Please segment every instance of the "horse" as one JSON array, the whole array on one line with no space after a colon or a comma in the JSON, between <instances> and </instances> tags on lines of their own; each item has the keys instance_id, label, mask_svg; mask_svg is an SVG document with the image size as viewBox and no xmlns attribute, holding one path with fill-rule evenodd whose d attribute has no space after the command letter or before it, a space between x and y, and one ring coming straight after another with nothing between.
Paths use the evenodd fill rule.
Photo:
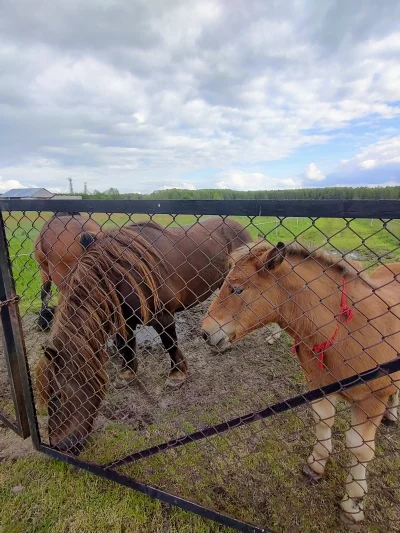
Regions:
<instances>
[{"instance_id":1,"label":"horse","mask_svg":"<svg viewBox=\"0 0 400 533\"><path fill-rule=\"evenodd\" d=\"M82 233L97 235L101 233L101 226L92 219L77 212L60 212L54 214L43 226L35 241L33 258L38 262L42 284L41 289L41 308L38 321L39 328L46 331L50 326L56 309L48 305L52 296L50 284L55 283L61 294L64 288L64 282L80 256L84 253L84 248L80 241Z\"/></svg>"},{"instance_id":2,"label":"horse","mask_svg":"<svg viewBox=\"0 0 400 533\"><path fill-rule=\"evenodd\" d=\"M42 401L48 404L48 428L50 444L60 450L78 454L82 449L92 428L94 418L99 408L107 383L105 365L107 358L106 343L109 336L116 336L119 346L124 346L122 353L125 365L119 373L122 380L132 380L137 372L135 329L139 324L147 324L155 329L171 359L171 368L167 384L173 387L181 386L187 377L187 362L178 345L174 319L175 313L194 306L205 300L221 285L229 267L229 255L233 250L253 241L250 234L238 221L218 218L210 218L189 226L164 228L152 221L137 224L108 232L94 242L80 258L68 279L68 288L57 309L49 340L38 368L36 385Z\"/></svg>"},{"instance_id":3,"label":"horse","mask_svg":"<svg viewBox=\"0 0 400 533\"><path fill-rule=\"evenodd\" d=\"M400 350L400 314L399 307L400 285L391 270L384 265L370 279L367 274L360 274L349 264L321 251L310 251L294 244L287 246L280 242L275 247L260 238L251 249L240 249L232 254L232 266L217 296L212 302L202 323L203 335L210 345L225 346L242 338L252 331L275 321L294 338L294 352L297 356L310 388L319 387L360 373L397 357ZM336 402L340 397L351 404L351 425L346 434L346 446L352 457L341 506L341 522L357 527L364 519L364 498L367 493L366 468L374 456L376 431L387 409L393 413L400 383L400 372L315 401L312 406L316 427L317 442L303 471L314 480L320 479L332 450L331 429L334 422ZM398 264L394 270L400 272Z\"/></svg>"}]
</instances>

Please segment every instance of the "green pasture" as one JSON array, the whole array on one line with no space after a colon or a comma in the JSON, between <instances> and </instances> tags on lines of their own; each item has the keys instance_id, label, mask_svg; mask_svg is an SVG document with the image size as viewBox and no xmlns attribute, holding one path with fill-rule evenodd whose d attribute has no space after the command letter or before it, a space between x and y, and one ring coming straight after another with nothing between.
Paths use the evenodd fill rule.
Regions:
<instances>
[{"instance_id":1,"label":"green pasture","mask_svg":"<svg viewBox=\"0 0 400 533\"><path fill-rule=\"evenodd\" d=\"M382 255L382 262L395 262L400 256L399 242L400 232L400 222L396 221L384 222L380 220L362 219L345 220L320 218L315 220L308 218L286 218L279 221L274 217L232 217L248 228L255 240L260 233L274 243L281 241L288 243L295 240L306 245L323 246L327 249L342 254L350 254L350 258L359 260L366 266L373 264ZM5 218L11 259L18 292L22 297L22 309L38 310L39 304L40 280L37 266L31 255L34 247L34 241L45 220L50 217L50 213L14 213ZM105 214L94 214L93 218L105 228L121 227L133 221L148 220L149 216L145 215ZM202 219L191 215L154 215L152 219L164 226L173 226L190 224Z\"/></svg>"}]
</instances>

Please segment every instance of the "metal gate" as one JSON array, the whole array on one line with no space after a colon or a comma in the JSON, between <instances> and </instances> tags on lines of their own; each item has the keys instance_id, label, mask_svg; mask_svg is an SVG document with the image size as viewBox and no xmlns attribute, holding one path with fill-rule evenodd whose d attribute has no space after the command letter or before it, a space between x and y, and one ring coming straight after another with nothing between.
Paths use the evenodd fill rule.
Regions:
<instances>
[{"instance_id":1,"label":"metal gate","mask_svg":"<svg viewBox=\"0 0 400 533\"><path fill-rule=\"evenodd\" d=\"M352 395L356 387L367 387L377 396L374 385L400 371L400 360L395 342L379 329L382 352L389 343L392 355L335 380L328 367L354 313L362 313L365 295L355 302L348 276L351 274L364 285L371 269L396 261L399 256L398 201L85 201L1 200L0 265L1 265L0 301L6 358L17 420L0 413L1 420L25 437L30 433L36 448L42 453L236 529L252 532L272 531L271 527L285 528L285 511L295 517L296 502L283 504L280 518L273 515L279 486L285 498L285 483L294 494L302 486L295 473L305 449L315 443L313 423L305 406L328 397ZM316 276L303 280L306 287L316 294L315 282L338 267L340 284L317 303L332 313L331 302L341 294L331 322L324 324L323 343L313 347L312 372L326 371L328 378L308 387L295 356L308 341L289 322L285 328L294 340L293 349L284 333L273 352L269 347L281 333L275 330L242 339L231 352L216 352L220 341L212 343L221 329L226 337L226 326L203 328L203 334L210 346L199 336L202 317L191 300L177 317L178 341L169 321L154 327L171 356L173 368L168 372L161 350L142 317L137 336L146 356L139 361L143 374L137 370L136 349L124 330L132 316L138 313L123 288L127 278L138 293L150 286L162 260L167 271L179 252L195 271L205 240L212 241L206 253L215 250L203 267L188 275L184 287L208 283L210 292L196 296L202 314L216 321L208 298L223 281L228 270L221 272L220 283L210 281L209 264L220 254L219 269L230 253L229 268L246 260L246 252L259 261L258 252L273 253L264 264L270 266L282 259L286 248L280 243L296 241L307 252L287 245L288 254L303 254L299 265L311 259L323 270ZM50 333L43 365L50 363L47 427L38 424L38 386L31 383L37 363L25 350L22 329L28 342L34 314L40 311L37 265L32 260L34 239L54 215L60 219L66 214L76 221L82 213L98 225L98 233L82 228L79 242L86 259L79 260L80 267L71 271L64 300L56 317L56 333ZM397 428L378 432L379 451L369 483L379 485L379 505L365 511L374 517L369 523L393 531L399 518L400 436ZM76 322L71 314L73 355L86 353L87 346L78 343L84 334L91 353L75 360L57 359L64 350L67 336L58 333L62 312L69 312L76 296L78 273L81 285L86 288L87 301L84 296L73 314L81 318ZM154 369L155 364L171 375L175 370L186 371L176 352L177 343L185 345L191 374L182 388L165 389ZM133 350L135 383L126 383L117 393L110 384L103 396L105 382L116 383L126 369L113 359L112 351ZM125 271L115 300L115 285L99 283L111 275L119 276L130 258L130 243L139 244L140 281ZM304 494L313 494L312 501L324 498L324 505L334 505L328 478L320 489L304 484ZM169 228L181 233L167 253L158 250L153 231L173 238ZM98 281L98 306L91 315L99 315L99 331L87 332L93 324L83 309L90 304ZM239 301L246 298L242 287L228 278L224 288ZM148 296L139 311L145 313L156 293L169 283L167 275ZM107 349L110 357L102 363L101 371L93 370L97 355ZM241 234L228 232L238 227L228 221L233 220L251 234L251 243ZM77 242L71 226L64 226L67 234L73 237L66 249L69 253ZM71 419L81 433L86 432L80 441L76 433L65 431ZM348 408L337 409L343 434ZM359 350L375 354L376 338ZM319 251L313 253L304 243L310 237ZM397 318L396 304L387 306L388 316ZM51 445L51 433L69 434ZM22 322L18 310L13 273L19 293ZM397 270L379 289L397 281ZM259 232L267 244L252 245ZM218 306L222 309L232 304L228 295ZM365 328L381 317L367 316ZM327 458L318 437L323 467ZM371 295L384 301L374 284ZM364 479L346 482L359 484L365 492ZM188 240L188 252L182 252L181 242ZM349 266L337 266L333 258L341 259ZM92 410L104 420L98 427ZM348 334L360 343L357 329ZM386 452L392 461L390 468L382 453ZM377 498L377 488L373 489L369 500ZM69 422L61 413L68 406ZM118 302L130 307L130 316ZM191 398L188 392L192 386L196 398ZM80 444L89 437L88 449ZM217 222L207 230L210 218ZM191 232L200 227L200 237ZM391 331L389 337L396 338L397 331ZM105 256L109 259L99 270ZM246 300L246 309L254 303ZM44 295L49 307L49 294Z\"/></svg>"},{"instance_id":2,"label":"metal gate","mask_svg":"<svg viewBox=\"0 0 400 533\"><path fill-rule=\"evenodd\" d=\"M0 310L3 347L3 352L0 359L0 374L3 385L0 398L0 421L22 437L26 438L30 435L28 418L24 401L21 372L26 376L27 372L17 304L18 300L15 289L10 267L4 223L0 215Z\"/></svg>"}]
</instances>

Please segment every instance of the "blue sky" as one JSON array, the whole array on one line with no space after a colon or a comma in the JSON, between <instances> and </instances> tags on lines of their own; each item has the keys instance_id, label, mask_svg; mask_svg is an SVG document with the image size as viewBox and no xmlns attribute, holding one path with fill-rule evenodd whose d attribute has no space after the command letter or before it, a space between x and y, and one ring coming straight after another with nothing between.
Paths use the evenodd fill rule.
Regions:
<instances>
[{"instance_id":1,"label":"blue sky","mask_svg":"<svg viewBox=\"0 0 400 533\"><path fill-rule=\"evenodd\" d=\"M60 4L46 0L5 0L0 25L0 193L13 187L39 186L54 190L66 190L70 176L78 192L86 181L90 190L116 187L122 192L145 192L168 187L196 188L227 187L244 190L353 185L400 184L400 29L400 1L348 2L341 0L289 0L281 3L271 0L205 0L188 2L175 0L72 0Z\"/></svg>"}]
</instances>

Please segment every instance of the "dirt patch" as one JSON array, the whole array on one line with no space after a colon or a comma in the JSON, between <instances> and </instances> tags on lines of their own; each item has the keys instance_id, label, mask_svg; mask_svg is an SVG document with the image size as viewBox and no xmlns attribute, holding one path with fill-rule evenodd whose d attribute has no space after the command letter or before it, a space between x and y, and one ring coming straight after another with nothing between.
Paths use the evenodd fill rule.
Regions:
<instances>
[{"instance_id":1,"label":"dirt patch","mask_svg":"<svg viewBox=\"0 0 400 533\"><path fill-rule=\"evenodd\" d=\"M185 432L188 426L199 427L205 424L198 411L223 407L224 416L235 416L238 410L229 405L236 395L241 405L240 412L265 407L265 396L258 393L268 386L275 396L278 390L282 391L282 386L272 386L277 373L276 363L270 364L275 359L266 340L270 334L268 327L256 332L237 345L222 353L210 348L201 338L200 325L210 300L194 308L176 315L176 324L179 343L188 360L190 374L187 381L181 389L172 391L165 387L170 365L169 356L165 351L156 332L152 328L144 327L138 329L137 338L139 368L137 381L124 389L115 389L112 385L120 363L120 356L111 356L109 366L110 386L95 424L95 431L100 432L111 422L123 422L142 432L150 425L162 423L173 412L174 416L165 439ZM37 330L37 314L29 313L22 317L24 336L30 373L34 377L36 364L43 352L42 348L48 337L48 333ZM13 419L13 409L8 375L1 346L0 351L0 404L3 411ZM16 452L20 446L22 455L28 449L17 436L12 447ZM291 373L299 371L292 357L286 357L289 367L285 372ZM0 434L0 449L4 455L11 437L3 438ZM288 352L287 345L284 339L279 345ZM290 390L297 390L296 386ZM44 441L46 436L43 430Z\"/></svg>"}]
</instances>

